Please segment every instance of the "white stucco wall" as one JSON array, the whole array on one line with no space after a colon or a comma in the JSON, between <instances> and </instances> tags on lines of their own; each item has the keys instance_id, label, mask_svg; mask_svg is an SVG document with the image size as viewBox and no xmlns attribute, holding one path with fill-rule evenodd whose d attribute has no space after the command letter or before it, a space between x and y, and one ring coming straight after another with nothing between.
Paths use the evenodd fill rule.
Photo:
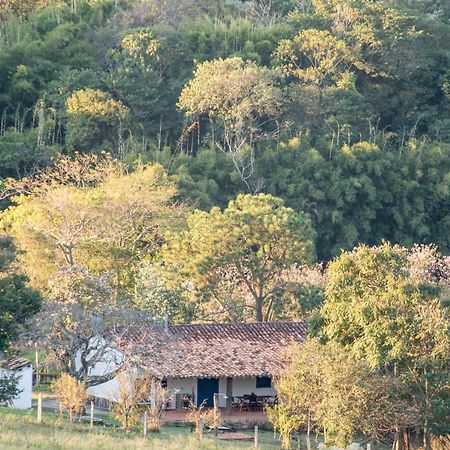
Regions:
<instances>
[{"instance_id":1,"label":"white stucco wall","mask_svg":"<svg viewBox=\"0 0 450 450\"><path fill-rule=\"evenodd\" d=\"M110 348L103 357L101 361L97 362L94 367L90 370L89 374L95 376L102 376L117 369L123 359L123 355L118 351ZM116 377L108 381L99 385L87 388L90 395L110 400L114 400L117 396L118 388L118 381Z\"/></svg>"},{"instance_id":2,"label":"white stucco wall","mask_svg":"<svg viewBox=\"0 0 450 450\"><path fill-rule=\"evenodd\" d=\"M9 375L13 374L17 377L20 377L18 381L18 388L23 391L13 400L11 407L19 409L27 409L31 408L32 404L32 379L33 375L32 364L30 363L29 365L15 370L11 370L0 368L0 375Z\"/></svg>"},{"instance_id":3,"label":"white stucco wall","mask_svg":"<svg viewBox=\"0 0 450 450\"><path fill-rule=\"evenodd\" d=\"M176 394L193 394L195 399L197 398L197 378L172 379L170 377L167 381L167 387L168 393L171 398L170 408L175 410L176 404Z\"/></svg>"}]
</instances>

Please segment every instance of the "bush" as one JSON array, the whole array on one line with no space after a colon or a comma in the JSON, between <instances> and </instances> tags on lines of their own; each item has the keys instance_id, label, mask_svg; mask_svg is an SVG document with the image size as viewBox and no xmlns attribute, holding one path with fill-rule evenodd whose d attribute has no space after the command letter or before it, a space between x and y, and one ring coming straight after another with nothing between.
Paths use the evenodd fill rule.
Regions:
<instances>
[{"instance_id":1,"label":"bush","mask_svg":"<svg viewBox=\"0 0 450 450\"><path fill-rule=\"evenodd\" d=\"M52 386L61 407L66 408L69 412L70 421L73 421L74 414L82 414L86 403L89 397L87 392L85 383L79 381L67 374L63 373L60 378L55 381Z\"/></svg>"},{"instance_id":2,"label":"bush","mask_svg":"<svg viewBox=\"0 0 450 450\"><path fill-rule=\"evenodd\" d=\"M8 406L12 404L13 400L23 391L18 388L18 381L22 377L12 374L10 375L4 375L0 376L0 404L4 404Z\"/></svg>"}]
</instances>

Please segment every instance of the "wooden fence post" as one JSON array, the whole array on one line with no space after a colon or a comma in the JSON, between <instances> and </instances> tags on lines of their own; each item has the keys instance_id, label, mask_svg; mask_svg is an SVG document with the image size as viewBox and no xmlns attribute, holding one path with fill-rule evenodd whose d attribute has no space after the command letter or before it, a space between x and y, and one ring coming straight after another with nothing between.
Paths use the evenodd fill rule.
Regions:
<instances>
[{"instance_id":1,"label":"wooden fence post","mask_svg":"<svg viewBox=\"0 0 450 450\"><path fill-rule=\"evenodd\" d=\"M199 440L203 440L204 426L204 419L201 417L199 420Z\"/></svg>"},{"instance_id":2,"label":"wooden fence post","mask_svg":"<svg viewBox=\"0 0 450 450\"><path fill-rule=\"evenodd\" d=\"M35 379L35 383L36 385L40 385L40 377L39 358L39 354L37 344L36 342L35 347L35 375L36 375Z\"/></svg>"},{"instance_id":3,"label":"wooden fence post","mask_svg":"<svg viewBox=\"0 0 450 450\"><path fill-rule=\"evenodd\" d=\"M94 421L94 403L95 402L91 401L90 406L90 427L91 431L93 429Z\"/></svg>"},{"instance_id":4,"label":"wooden fence post","mask_svg":"<svg viewBox=\"0 0 450 450\"><path fill-rule=\"evenodd\" d=\"M144 411L144 417L143 422L144 420L143 427L143 434L145 438L147 435L147 411Z\"/></svg>"},{"instance_id":5,"label":"wooden fence post","mask_svg":"<svg viewBox=\"0 0 450 450\"><path fill-rule=\"evenodd\" d=\"M259 432L258 427L259 426L255 425L254 430L254 447L257 448L259 444Z\"/></svg>"},{"instance_id":6,"label":"wooden fence post","mask_svg":"<svg viewBox=\"0 0 450 450\"><path fill-rule=\"evenodd\" d=\"M219 395L216 393L215 392L213 396L213 400L214 420L214 434L216 438L218 435L218 422L217 424L218 418L218 413L219 399Z\"/></svg>"},{"instance_id":7,"label":"wooden fence post","mask_svg":"<svg viewBox=\"0 0 450 450\"><path fill-rule=\"evenodd\" d=\"M37 422L40 423L42 422L42 393L39 393L38 395L37 412Z\"/></svg>"}]
</instances>

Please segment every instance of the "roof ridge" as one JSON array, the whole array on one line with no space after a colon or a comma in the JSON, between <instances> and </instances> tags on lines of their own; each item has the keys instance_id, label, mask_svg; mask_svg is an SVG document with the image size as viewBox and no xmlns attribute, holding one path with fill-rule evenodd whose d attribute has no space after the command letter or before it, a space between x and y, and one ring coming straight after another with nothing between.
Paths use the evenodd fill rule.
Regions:
<instances>
[{"instance_id":1,"label":"roof ridge","mask_svg":"<svg viewBox=\"0 0 450 450\"><path fill-rule=\"evenodd\" d=\"M250 326L255 325L259 326L264 325L284 325L303 324L307 324L307 320L299 320L297 321L291 321L269 322L227 322L223 323L219 322L213 322L191 323L175 324L169 323L169 327L179 327L184 326L188 327L195 326Z\"/></svg>"}]
</instances>

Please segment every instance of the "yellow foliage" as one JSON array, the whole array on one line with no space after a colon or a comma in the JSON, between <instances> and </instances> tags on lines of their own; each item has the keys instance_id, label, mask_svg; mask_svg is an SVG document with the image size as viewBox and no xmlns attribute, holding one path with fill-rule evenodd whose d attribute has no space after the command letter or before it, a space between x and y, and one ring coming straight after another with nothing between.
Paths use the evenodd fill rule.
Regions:
<instances>
[{"instance_id":1,"label":"yellow foliage","mask_svg":"<svg viewBox=\"0 0 450 450\"><path fill-rule=\"evenodd\" d=\"M75 92L68 98L66 103L68 114L82 114L106 118L116 118L123 119L127 117L129 113L129 109L121 102L112 98L109 94L97 89L91 89L82 89Z\"/></svg>"},{"instance_id":2,"label":"yellow foliage","mask_svg":"<svg viewBox=\"0 0 450 450\"><path fill-rule=\"evenodd\" d=\"M148 399L149 393L148 387L146 383L143 383L138 380L130 368L119 373L117 377L118 385L118 389L116 397L112 399L113 403L111 409L113 416L120 421L124 429L129 429L135 425L139 418L140 413L139 406L139 402Z\"/></svg>"},{"instance_id":3,"label":"yellow foliage","mask_svg":"<svg viewBox=\"0 0 450 450\"><path fill-rule=\"evenodd\" d=\"M141 30L135 31L124 36L121 42L122 47L131 57L143 59L146 57L152 57L157 58L157 52L159 47L159 43L153 36L151 32L143 29Z\"/></svg>"},{"instance_id":4,"label":"yellow foliage","mask_svg":"<svg viewBox=\"0 0 450 450\"><path fill-rule=\"evenodd\" d=\"M86 390L86 385L67 374L63 373L53 384L53 388L61 407L69 410L71 421L73 418L73 414L81 414L88 399L88 394Z\"/></svg>"}]
</instances>

